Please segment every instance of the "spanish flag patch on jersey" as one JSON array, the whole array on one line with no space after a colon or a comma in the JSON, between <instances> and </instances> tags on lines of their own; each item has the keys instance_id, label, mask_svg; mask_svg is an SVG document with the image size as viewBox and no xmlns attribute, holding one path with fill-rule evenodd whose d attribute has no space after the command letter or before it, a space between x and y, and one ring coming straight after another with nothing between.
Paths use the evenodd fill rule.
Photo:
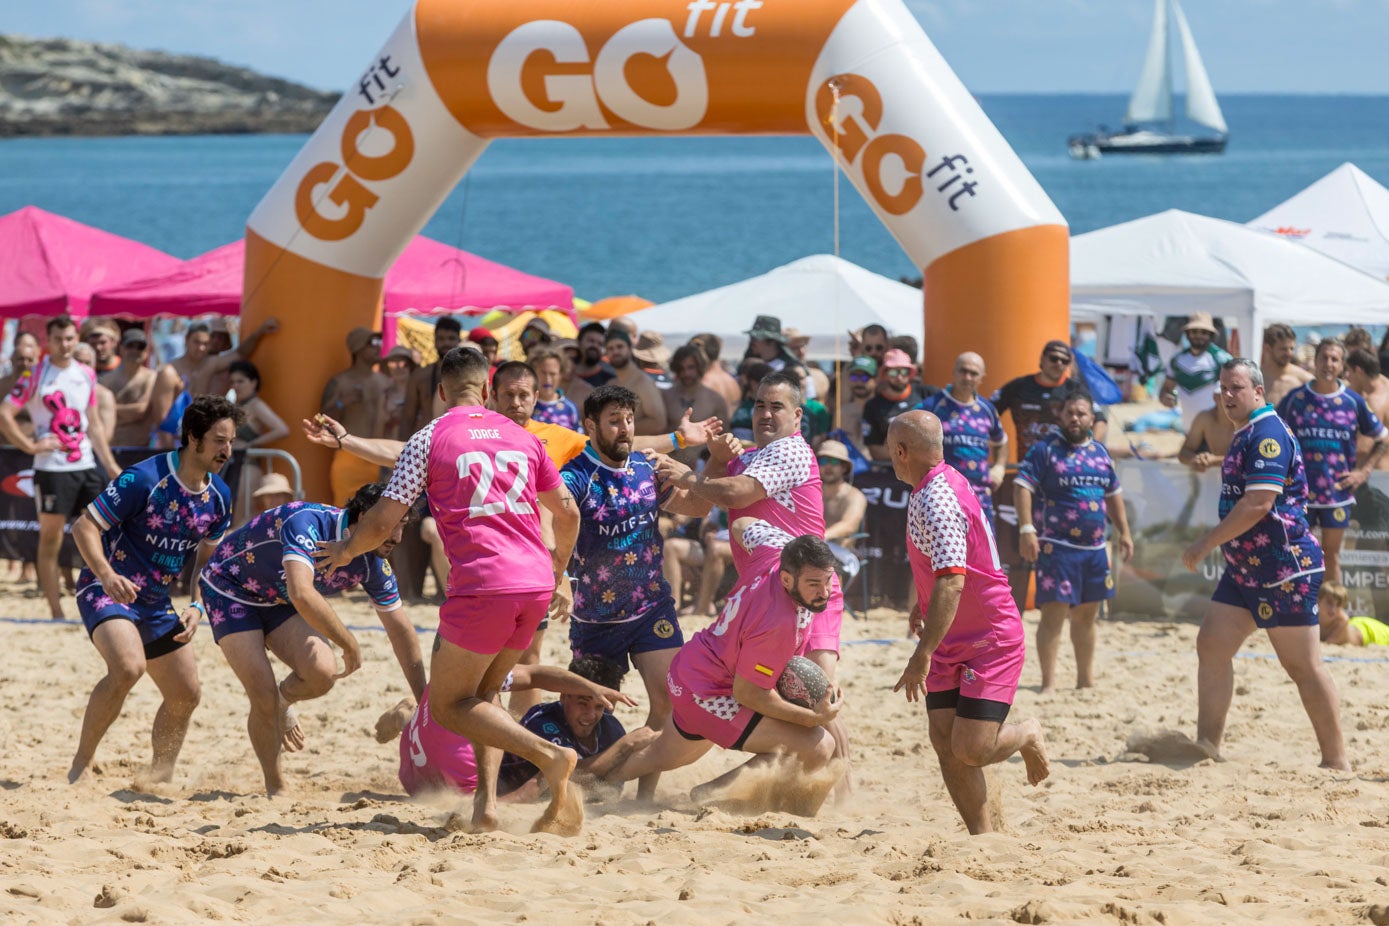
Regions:
<instances>
[{"instance_id":1,"label":"spanish flag patch on jersey","mask_svg":"<svg viewBox=\"0 0 1389 926\"><path fill-rule=\"evenodd\" d=\"M766 666L757 663L754 667L756 671L769 677L773 675L773 670Z\"/></svg>"}]
</instances>

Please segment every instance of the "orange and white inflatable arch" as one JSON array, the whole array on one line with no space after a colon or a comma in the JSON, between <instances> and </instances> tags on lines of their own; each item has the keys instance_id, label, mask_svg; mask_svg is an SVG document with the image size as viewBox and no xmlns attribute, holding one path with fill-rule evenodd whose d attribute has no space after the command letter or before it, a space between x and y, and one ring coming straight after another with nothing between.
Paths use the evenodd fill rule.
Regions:
<instances>
[{"instance_id":1,"label":"orange and white inflatable arch","mask_svg":"<svg viewBox=\"0 0 1389 926\"><path fill-rule=\"evenodd\" d=\"M1062 217L899 0L614 0L580 5L569 0L417 0L413 9L248 219L244 323L252 327L275 314L283 331L264 342L256 359L279 374L267 377L267 400L290 420L314 413L323 383L348 364L344 334L355 325L377 325L383 277L394 260L495 137L687 134L814 135L825 144L925 277L925 375L944 382L959 351L976 350L985 356L992 383L1034 369L1043 343L1068 332L1068 233ZM296 437L289 447L303 463L309 498L327 498L327 454Z\"/></svg>"}]
</instances>

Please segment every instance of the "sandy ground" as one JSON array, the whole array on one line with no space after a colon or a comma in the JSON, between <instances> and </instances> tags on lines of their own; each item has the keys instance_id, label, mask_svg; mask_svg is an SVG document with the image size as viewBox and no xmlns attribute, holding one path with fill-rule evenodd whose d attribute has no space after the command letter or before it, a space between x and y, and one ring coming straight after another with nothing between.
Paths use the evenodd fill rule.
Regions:
<instances>
[{"instance_id":1,"label":"sandy ground","mask_svg":"<svg viewBox=\"0 0 1389 926\"><path fill-rule=\"evenodd\" d=\"M857 750L853 796L809 819L777 813L740 813L689 803L688 788L737 761L716 750L694 767L665 776L656 808L627 801L590 802L584 834L570 839L527 833L539 807L502 804L504 833L478 836L451 831L445 824L460 800L408 801L396 780L397 745L377 745L370 735L376 716L406 692L383 633L362 629L365 668L301 711L309 739L307 750L285 761L293 794L272 802L258 794L261 778L244 732L245 699L204 626L195 640L205 690L174 783L148 791L136 786L158 693L142 680L103 745L95 778L71 787L64 781L87 693L99 674L99 659L77 624L0 622L5 657L0 708L0 923L152 922L701 924L750 922L928 924L943 922L1296 923L1389 922L1389 724L1383 701L1389 660L1363 650L1337 652L1329 664L1343 697L1343 717L1355 774L1320 772L1310 728L1265 639L1256 636L1240 659L1225 763L1155 763L1126 750L1127 737L1144 728L1194 729L1195 625L1117 620L1101 625L1098 688L1039 697L1036 661L1029 661L1013 716L1041 716L1050 736L1053 777L1029 789L1017 758L994 770L1006 814L1006 831L974 839L965 835L940 781L921 710L889 692L909 652L902 615L883 611L849 622L841 674ZM38 602L0 584L7 618L39 618ZM363 598L343 605L349 623L365 627L375 621ZM623 708L623 722L638 724L645 711ZM417 606L414 621L430 626L432 610ZM551 633L547 656L560 659L560 641Z\"/></svg>"}]
</instances>

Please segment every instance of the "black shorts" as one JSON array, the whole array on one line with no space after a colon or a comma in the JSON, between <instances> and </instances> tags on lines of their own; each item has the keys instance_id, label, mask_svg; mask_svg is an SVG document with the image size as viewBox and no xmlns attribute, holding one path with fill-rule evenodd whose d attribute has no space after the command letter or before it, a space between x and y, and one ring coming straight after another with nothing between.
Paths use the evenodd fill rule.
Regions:
<instances>
[{"instance_id":1,"label":"black shorts","mask_svg":"<svg viewBox=\"0 0 1389 926\"><path fill-rule=\"evenodd\" d=\"M106 481L97 467L75 471L35 471L33 481L38 509L41 514L56 514L68 518L77 517L105 489Z\"/></svg>"},{"instance_id":2,"label":"black shorts","mask_svg":"<svg viewBox=\"0 0 1389 926\"><path fill-rule=\"evenodd\" d=\"M991 721L1001 723L1005 721L1012 706L1004 702L961 696L959 687L944 691L928 692L926 698L926 707L928 711L943 709L953 709L957 717L974 720Z\"/></svg>"}]
</instances>

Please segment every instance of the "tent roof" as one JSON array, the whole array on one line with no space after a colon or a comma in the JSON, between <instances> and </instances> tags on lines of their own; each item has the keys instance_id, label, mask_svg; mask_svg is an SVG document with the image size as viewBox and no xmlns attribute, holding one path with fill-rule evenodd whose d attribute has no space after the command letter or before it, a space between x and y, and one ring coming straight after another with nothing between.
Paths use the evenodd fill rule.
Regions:
<instances>
[{"instance_id":1,"label":"tent roof","mask_svg":"<svg viewBox=\"0 0 1389 926\"><path fill-rule=\"evenodd\" d=\"M571 287L513 269L419 235L399 257L385 277L384 309L388 313L482 314L496 308L516 311L532 307L558 307L572 312L573 293ZM208 314L238 315L241 309L244 272L244 241L236 241L191 259L165 275L103 290L92 299L93 313L145 317L163 314L189 316Z\"/></svg>"},{"instance_id":2,"label":"tent roof","mask_svg":"<svg viewBox=\"0 0 1389 926\"><path fill-rule=\"evenodd\" d=\"M677 345L699 332L713 332L724 339L723 357L741 356L747 345L746 334L758 314L780 317L784 327L795 327L810 338L808 354L825 358L847 353L847 332L877 322L894 333L923 338L923 302L921 290L874 273L840 258L825 254L806 257L752 278L635 312L630 316L640 328L662 332L668 345Z\"/></svg>"},{"instance_id":3,"label":"tent roof","mask_svg":"<svg viewBox=\"0 0 1389 926\"><path fill-rule=\"evenodd\" d=\"M55 315L67 312L75 317L87 316L90 297L97 288L167 271L179 265L178 259L147 245L29 206L0 217L0 316L11 318L34 314Z\"/></svg>"},{"instance_id":4,"label":"tent roof","mask_svg":"<svg viewBox=\"0 0 1389 926\"><path fill-rule=\"evenodd\" d=\"M1282 203L1248 223L1250 227L1277 234L1305 245L1383 279L1389 278L1389 190L1348 161Z\"/></svg>"},{"instance_id":5,"label":"tent roof","mask_svg":"<svg viewBox=\"0 0 1389 926\"><path fill-rule=\"evenodd\" d=\"M1256 337L1268 323L1312 324L1323 322L1378 324L1389 322L1389 285L1339 261L1276 236L1230 222L1176 210L1171 210L1073 237L1071 247L1072 317L1103 315L1185 315L1200 309L1218 316L1233 316Z\"/></svg>"}]
</instances>

